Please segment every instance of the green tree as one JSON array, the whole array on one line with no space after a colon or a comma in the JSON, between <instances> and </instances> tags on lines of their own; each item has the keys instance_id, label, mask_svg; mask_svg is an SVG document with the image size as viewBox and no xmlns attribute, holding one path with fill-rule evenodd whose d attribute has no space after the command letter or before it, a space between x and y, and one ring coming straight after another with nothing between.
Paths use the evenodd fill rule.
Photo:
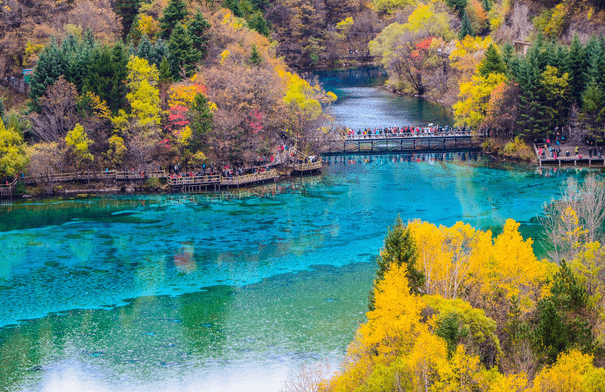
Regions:
<instances>
[{"instance_id":1,"label":"green tree","mask_svg":"<svg viewBox=\"0 0 605 392\"><path fill-rule=\"evenodd\" d=\"M141 0L114 0L114 7L116 12L120 17L123 28L122 33L122 37L125 39L131 31L131 28L138 14L141 2Z\"/></svg>"},{"instance_id":2,"label":"green tree","mask_svg":"<svg viewBox=\"0 0 605 392\"><path fill-rule=\"evenodd\" d=\"M170 38L176 26L182 22L186 18L188 14L186 7L186 3L182 0L170 0L168 6L164 9L162 17L160 20L161 37L165 39Z\"/></svg>"},{"instance_id":3,"label":"green tree","mask_svg":"<svg viewBox=\"0 0 605 392\"><path fill-rule=\"evenodd\" d=\"M25 150L25 145L22 136L12 128L6 128L3 121L0 118L0 179L7 179L12 178L16 175L23 172L28 162L28 157Z\"/></svg>"},{"instance_id":4,"label":"green tree","mask_svg":"<svg viewBox=\"0 0 605 392\"><path fill-rule=\"evenodd\" d=\"M559 354L571 348L576 348L586 353L590 353L593 348L593 336L589 325L586 321L589 309L588 294L583 284L578 279L563 259L558 271L554 275L550 291L551 296L540 301L537 306L536 314L536 326L532 333L532 340L537 353L542 356L545 363L554 363Z\"/></svg>"},{"instance_id":5,"label":"green tree","mask_svg":"<svg viewBox=\"0 0 605 392\"><path fill-rule=\"evenodd\" d=\"M491 73L496 73L505 74L507 70L506 66L499 54L497 48L494 44L490 44L486 51L485 56L480 63L478 67L479 74L483 77L487 77Z\"/></svg>"},{"instance_id":6,"label":"green tree","mask_svg":"<svg viewBox=\"0 0 605 392\"><path fill-rule=\"evenodd\" d=\"M262 57L255 44L252 44L251 54L248 60L249 63L255 66L257 66L261 64L263 60Z\"/></svg>"},{"instance_id":7,"label":"green tree","mask_svg":"<svg viewBox=\"0 0 605 392\"><path fill-rule=\"evenodd\" d=\"M240 5L240 1L238 0L225 0L223 4L223 7L227 8L233 12L234 16L239 17L244 17L244 13L241 8Z\"/></svg>"},{"instance_id":8,"label":"green tree","mask_svg":"<svg viewBox=\"0 0 605 392\"><path fill-rule=\"evenodd\" d=\"M39 57L39 59L32 76L30 80L30 90L29 94L31 99L32 99L34 108L37 109L37 101L39 97L43 96L46 91L47 87L55 83L58 78L65 73L68 65L67 59L65 59L59 46L55 38L53 37L50 44L44 48Z\"/></svg>"},{"instance_id":9,"label":"green tree","mask_svg":"<svg viewBox=\"0 0 605 392\"><path fill-rule=\"evenodd\" d=\"M171 76L170 65L167 59L163 58L159 68L159 81L162 83L167 83L171 80Z\"/></svg>"},{"instance_id":10,"label":"green tree","mask_svg":"<svg viewBox=\"0 0 605 392\"><path fill-rule=\"evenodd\" d=\"M199 51L201 59L205 58L211 35L210 31L211 25L204 17L200 10L198 9L193 19L190 23L188 27L188 32L191 38L193 48Z\"/></svg>"},{"instance_id":11,"label":"green tree","mask_svg":"<svg viewBox=\"0 0 605 392\"><path fill-rule=\"evenodd\" d=\"M175 80L180 80L184 77L190 77L195 72L196 63L200 58L200 52L194 48L191 38L183 25L179 23L174 29L170 38L168 45L170 55L168 59L170 66L172 77Z\"/></svg>"},{"instance_id":12,"label":"green tree","mask_svg":"<svg viewBox=\"0 0 605 392\"><path fill-rule=\"evenodd\" d=\"M459 39L461 40L465 38L468 35L474 36L474 31L473 31L471 22L466 11L464 11L464 13L462 17L462 21L461 28L458 34Z\"/></svg>"},{"instance_id":13,"label":"green tree","mask_svg":"<svg viewBox=\"0 0 605 392\"><path fill-rule=\"evenodd\" d=\"M247 23L249 28L258 32L260 34L269 37L270 33L269 27L266 20L260 11L254 13L248 18Z\"/></svg>"},{"instance_id":14,"label":"green tree","mask_svg":"<svg viewBox=\"0 0 605 392\"><path fill-rule=\"evenodd\" d=\"M86 79L84 83L84 92L90 91L94 93L107 103L112 112L116 114L119 109L123 108L126 92L125 81L127 72L126 67L128 59L124 46L120 43L116 43L113 48L105 45L97 47L92 55Z\"/></svg>"},{"instance_id":15,"label":"green tree","mask_svg":"<svg viewBox=\"0 0 605 392\"><path fill-rule=\"evenodd\" d=\"M213 126L213 119L214 115L209 106L209 103L205 95L197 93L195 97L189 113L190 119L190 125L192 133L189 143L193 151L199 151L207 147L207 138Z\"/></svg>"},{"instance_id":16,"label":"green tree","mask_svg":"<svg viewBox=\"0 0 605 392\"><path fill-rule=\"evenodd\" d=\"M377 259L378 268L372 289L370 293L368 306L370 310L374 310L374 297L375 289L380 281L382 281L387 271L389 271L392 265L405 265L409 284L410 293L421 293L425 278L423 272L416 267L417 252L415 242L409 229L403 223L400 217L398 216L393 227L388 229L384 245Z\"/></svg>"},{"instance_id":17,"label":"green tree","mask_svg":"<svg viewBox=\"0 0 605 392\"><path fill-rule=\"evenodd\" d=\"M566 71L569 72L570 78L571 94L575 102L579 104L581 101L581 97L586 85L586 77L587 63L586 54L578 36L574 34L574 37L569 48Z\"/></svg>"}]
</instances>

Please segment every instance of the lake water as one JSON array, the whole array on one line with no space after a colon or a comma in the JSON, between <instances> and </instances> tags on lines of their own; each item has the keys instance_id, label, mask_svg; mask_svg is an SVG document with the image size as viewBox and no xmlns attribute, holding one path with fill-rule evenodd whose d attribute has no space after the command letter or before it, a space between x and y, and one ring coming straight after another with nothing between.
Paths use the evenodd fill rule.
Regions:
<instances>
[{"instance_id":1,"label":"lake water","mask_svg":"<svg viewBox=\"0 0 605 392\"><path fill-rule=\"evenodd\" d=\"M364 322L368 296L375 270L374 260L380 249L387 228L398 214L405 220L418 218L446 226L462 220L480 228L498 230L508 217L521 221L524 234L537 234L536 218L543 202L557 196L561 185L568 176L582 177L587 171L538 171L533 167L500 166L479 155L468 154L353 156L331 157L322 175L268 186L251 193L204 195L117 196L88 199L11 202L0 204L0 391L278 391L301 364L325 360L337 368L359 322ZM335 117L346 125L363 124L358 116L373 115L347 97L366 96L381 108L379 101L402 102L369 83L350 86L335 105ZM400 121L408 121L406 109L402 107ZM417 117L409 122L427 122L428 117ZM397 108L382 108L396 116Z\"/></svg>"}]
</instances>

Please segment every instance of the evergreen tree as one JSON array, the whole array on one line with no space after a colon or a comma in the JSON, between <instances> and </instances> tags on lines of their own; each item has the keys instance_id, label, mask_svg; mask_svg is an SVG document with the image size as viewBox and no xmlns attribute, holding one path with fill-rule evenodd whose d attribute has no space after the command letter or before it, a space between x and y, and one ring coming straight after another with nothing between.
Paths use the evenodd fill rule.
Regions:
<instances>
[{"instance_id":1,"label":"evergreen tree","mask_svg":"<svg viewBox=\"0 0 605 392\"><path fill-rule=\"evenodd\" d=\"M4 97L0 97L0 121L5 122L6 122L6 109L4 101Z\"/></svg>"},{"instance_id":2,"label":"evergreen tree","mask_svg":"<svg viewBox=\"0 0 605 392\"><path fill-rule=\"evenodd\" d=\"M510 69L513 64L513 59L515 56L514 49L513 45L509 42L506 42L502 47L502 53L501 58L506 67L510 74L513 71Z\"/></svg>"},{"instance_id":3,"label":"evergreen tree","mask_svg":"<svg viewBox=\"0 0 605 392\"><path fill-rule=\"evenodd\" d=\"M190 36L191 36L193 48L199 51L201 59L205 58L207 51L208 46L211 35L210 31L211 25L204 17L200 10L198 9L193 19L189 25L188 30Z\"/></svg>"},{"instance_id":4,"label":"evergreen tree","mask_svg":"<svg viewBox=\"0 0 605 392\"><path fill-rule=\"evenodd\" d=\"M571 43L568 53L566 72L569 72L570 76L571 93L573 98L576 103L580 103L581 97L586 85L586 77L585 73L587 68L587 62L584 49L577 35L575 35Z\"/></svg>"},{"instance_id":5,"label":"evergreen tree","mask_svg":"<svg viewBox=\"0 0 605 392\"><path fill-rule=\"evenodd\" d=\"M114 114L124 107L126 92L125 82L127 74L127 68L128 58L124 44L116 43L113 48L106 46L101 46L96 48L91 58L87 77L84 84L84 91L90 91L94 93L107 103L108 106Z\"/></svg>"},{"instance_id":6,"label":"evergreen tree","mask_svg":"<svg viewBox=\"0 0 605 392\"><path fill-rule=\"evenodd\" d=\"M531 335L534 346L539 354L544 356L545 363L554 363L560 353L570 348L576 348L586 353L590 353L593 348L593 336L589 325L585 320L589 306L587 290L563 260L554 278L550 290L551 296L540 301L537 306L537 314L536 327Z\"/></svg>"},{"instance_id":7,"label":"evergreen tree","mask_svg":"<svg viewBox=\"0 0 605 392\"><path fill-rule=\"evenodd\" d=\"M142 0L115 0L114 5L117 14L120 16L123 28L122 33L122 37L125 39L129 34L131 30L133 24L138 14L139 8Z\"/></svg>"},{"instance_id":8,"label":"evergreen tree","mask_svg":"<svg viewBox=\"0 0 605 392\"><path fill-rule=\"evenodd\" d=\"M168 46L170 54L168 60L170 67L173 80L180 80L184 77L190 77L195 71L196 62L200 60L200 52L193 48L192 40L187 31L181 23L178 23L174 29L169 41Z\"/></svg>"},{"instance_id":9,"label":"evergreen tree","mask_svg":"<svg viewBox=\"0 0 605 392\"><path fill-rule=\"evenodd\" d=\"M465 10L462 19L461 30L459 31L459 35L458 35L460 40L464 39L467 35L474 36L474 32L472 27L471 22L466 11Z\"/></svg>"},{"instance_id":10,"label":"evergreen tree","mask_svg":"<svg viewBox=\"0 0 605 392\"><path fill-rule=\"evenodd\" d=\"M423 272L416 267L417 254L416 245L409 228L406 227L398 215L394 227L388 229L387 235L385 239L385 243L377 259L378 267L372 290L370 292L368 305L370 310L374 310L374 293L378 283L384 279L386 272L390 270L392 263L400 266L405 264L410 291L412 293L420 294L423 287L425 278Z\"/></svg>"},{"instance_id":11,"label":"evergreen tree","mask_svg":"<svg viewBox=\"0 0 605 392\"><path fill-rule=\"evenodd\" d=\"M248 60L249 63L256 66L261 64L263 60L262 57L255 44L252 44L251 54Z\"/></svg>"},{"instance_id":12,"label":"evergreen tree","mask_svg":"<svg viewBox=\"0 0 605 392\"><path fill-rule=\"evenodd\" d=\"M146 35L142 36L136 49L133 54L138 57L147 60L150 64L154 63L153 59L154 55L154 46Z\"/></svg>"},{"instance_id":13,"label":"evergreen tree","mask_svg":"<svg viewBox=\"0 0 605 392\"><path fill-rule=\"evenodd\" d=\"M195 95L193 104L190 110L190 127L192 132L192 136L189 144L193 152L200 151L207 147L207 141L208 135L212 129L213 123L213 114L209 107L207 98L202 94L199 93Z\"/></svg>"},{"instance_id":14,"label":"evergreen tree","mask_svg":"<svg viewBox=\"0 0 605 392\"><path fill-rule=\"evenodd\" d=\"M174 28L186 18L188 14L186 7L186 3L182 0L170 0L168 6L164 9L162 18L160 20L161 38L167 39L171 37Z\"/></svg>"},{"instance_id":15,"label":"evergreen tree","mask_svg":"<svg viewBox=\"0 0 605 392\"><path fill-rule=\"evenodd\" d=\"M541 89L541 74L535 61L531 61L531 57L527 57L520 63L516 79L519 84L520 89L519 104L519 119L517 123L520 129L520 133L525 137L532 138L545 136L549 130L546 121L546 113L543 96Z\"/></svg>"},{"instance_id":16,"label":"evergreen tree","mask_svg":"<svg viewBox=\"0 0 605 392\"><path fill-rule=\"evenodd\" d=\"M488 12L491 10L491 2L488 0L482 0L482 5L485 11Z\"/></svg>"},{"instance_id":17,"label":"evergreen tree","mask_svg":"<svg viewBox=\"0 0 605 392\"><path fill-rule=\"evenodd\" d=\"M248 19L247 23L249 28L258 32L260 34L269 37L270 31L266 20L263 16L261 12L256 12L251 15Z\"/></svg>"},{"instance_id":18,"label":"evergreen tree","mask_svg":"<svg viewBox=\"0 0 605 392\"><path fill-rule=\"evenodd\" d=\"M159 81L162 83L167 83L171 80L171 76L170 65L166 57L164 57L161 62L159 68Z\"/></svg>"},{"instance_id":19,"label":"evergreen tree","mask_svg":"<svg viewBox=\"0 0 605 392\"><path fill-rule=\"evenodd\" d=\"M491 73L498 73L505 74L507 71L506 65L502 60L495 45L494 44L490 44L485 54L485 56L480 63L478 67L478 70L481 76L486 77Z\"/></svg>"},{"instance_id":20,"label":"evergreen tree","mask_svg":"<svg viewBox=\"0 0 605 392\"><path fill-rule=\"evenodd\" d=\"M61 75L65 74L68 64L67 59L64 58L61 50L55 38L53 37L50 44L44 48L40 55L32 76L30 80L30 90L29 94L32 101L33 108L37 110L37 101L39 97L43 96L48 86L52 85Z\"/></svg>"},{"instance_id":21,"label":"evergreen tree","mask_svg":"<svg viewBox=\"0 0 605 392\"><path fill-rule=\"evenodd\" d=\"M240 1L238 0L225 0L225 1L222 6L232 11L233 15L237 17L244 17L244 14L240 6Z\"/></svg>"},{"instance_id":22,"label":"evergreen tree","mask_svg":"<svg viewBox=\"0 0 605 392\"><path fill-rule=\"evenodd\" d=\"M93 53L84 85L84 91L89 91L94 93L107 103L112 110L113 110L110 103L114 81L113 82L114 70L112 64L111 50L109 46L104 45L96 48Z\"/></svg>"},{"instance_id":23,"label":"evergreen tree","mask_svg":"<svg viewBox=\"0 0 605 392\"><path fill-rule=\"evenodd\" d=\"M114 44L112 52L112 63L114 78L114 82L111 97L111 104L108 102L109 107L113 110L118 110L124 107L126 94L127 94L126 83L125 83L128 73L127 64L128 66L129 56L126 47L121 43L119 42Z\"/></svg>"},{"instance_id":24,"label":"evergreen tree","mask_svg":"<svg viewBox=\"0 0 605 392\"><path fill-rule=\"evenodd\" d=\"M466 12L465 11L467 4L467 0L446 0L446 4L453 10L457 13L461 19Z\"/></svg>"},{"instance_id":25,"label":"evergreen tree","mask_svg":"<svg viewBox=\"0 0 605 392\"><path fill-rule=\"evenodd\" d=\"M91 46L90 40L86 39L79 40L74 36L68 36L68 39L63 41L61 50L64 57L67 61L67 67L65 71L65 77L68 82L73 83L76 87L78 92L81 93L83 89L85 79L86 79L89 65L94 47L94 42Z\"/></svg>"}]
</instances>

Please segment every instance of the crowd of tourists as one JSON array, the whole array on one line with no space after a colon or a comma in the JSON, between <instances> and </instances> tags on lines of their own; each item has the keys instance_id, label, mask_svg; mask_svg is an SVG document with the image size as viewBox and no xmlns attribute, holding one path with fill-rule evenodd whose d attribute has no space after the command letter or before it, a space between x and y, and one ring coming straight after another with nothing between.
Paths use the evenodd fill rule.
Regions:
<instances>
[{"instance_id":1,"label":"crowd of tourists","mask_svg":"<svg viewBox=\"0 0 605 392\"><path fill-rule=\"evenodd\" d=\"M468 127L458 128L447 126L442 127L431 124L425 127L417 126L405 126L401 127L395 126L391 127L369 128L358 130L348 129L347 136L349 139L370 138L400 137L435 136L462 135L469 135L471 131Z\"/></svg>"}]
</instances>

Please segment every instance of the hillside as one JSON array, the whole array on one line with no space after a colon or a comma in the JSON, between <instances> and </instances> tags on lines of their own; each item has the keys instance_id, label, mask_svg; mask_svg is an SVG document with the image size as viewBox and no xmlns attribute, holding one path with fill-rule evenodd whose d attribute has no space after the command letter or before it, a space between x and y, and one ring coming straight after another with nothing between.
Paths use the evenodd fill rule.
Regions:
<instances>
[{"instance_id":1,"label":"hillside","mask_svg":"<svg viewBox=\"0 0 605 392\"><path fill-rule=\"evenodd\" d=\"M387 87L400 93L424 96L452 109L458 125L485 131L508 140L519 137L507 150L525 149L523 141L559 136L602 144L605 119L605 41L597 35L605 30L605 13L602 0L535 2L503 0L438 0L424 3L414 0L335 1L331 0L227 0L223 3L177 0L3 0L1 4L0 44L1 117L6 126L7 147L0 158L7 162L1 177L48 167L49 158L55 171L88 167L93 169L181 164L191 169L202 165L247 167L258 157L278 154L280 146L293 145L312 152L311 135L320 131L326 107L336 98L288 69L347 66L370 61L383 65L389 76ZM22 70L33 69L26 86Z\"/></svg>"}]
</instances>

